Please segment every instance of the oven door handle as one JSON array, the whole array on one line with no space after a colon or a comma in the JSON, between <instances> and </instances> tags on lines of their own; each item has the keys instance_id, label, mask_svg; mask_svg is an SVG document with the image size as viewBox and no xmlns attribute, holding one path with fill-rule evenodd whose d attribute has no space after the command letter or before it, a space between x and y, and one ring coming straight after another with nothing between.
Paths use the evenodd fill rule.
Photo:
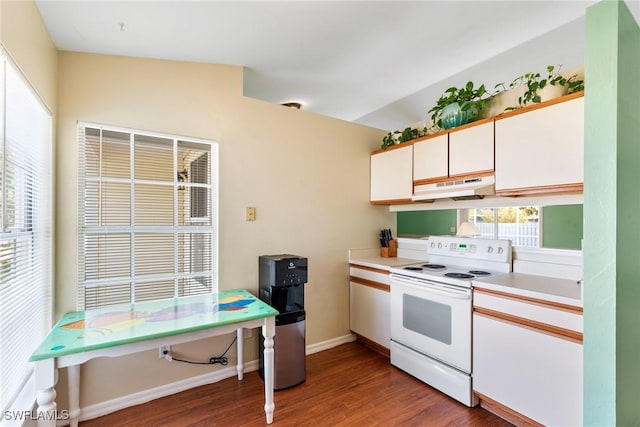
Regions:
<instances>
[{"instance_id":1,"label":"oven door handle","mask_svg":"<svg viewBox=\"0 0 640 427\"><path fill-rule=\"evenodd\" d=\"M468 300L471 298L470 293L466 290L461 290L459 291L443 287L436 284L421 281L420 285L416 284L415 281L409 280L396 276L391 276L392 284L392 289L394 281L404 286L406 286L416 290L429 292L430 293L463 300Z\"/></svg>"}]
</instances>

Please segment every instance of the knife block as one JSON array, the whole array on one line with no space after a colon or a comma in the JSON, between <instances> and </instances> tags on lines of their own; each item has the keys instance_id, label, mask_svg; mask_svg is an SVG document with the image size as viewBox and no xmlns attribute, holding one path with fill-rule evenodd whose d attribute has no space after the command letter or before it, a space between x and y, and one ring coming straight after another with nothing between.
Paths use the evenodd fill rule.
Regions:
<instances>
[{"instance_id":1,"label":"knife block","mask_svg":"<svg viewBox=\"0 0 640 427\"><path fill-rule=\"evenodd\" d=\"M388 247L381 247L381 257L397 257L397 241L392 239L388 241Z\"/></svg>"}]
</instances>

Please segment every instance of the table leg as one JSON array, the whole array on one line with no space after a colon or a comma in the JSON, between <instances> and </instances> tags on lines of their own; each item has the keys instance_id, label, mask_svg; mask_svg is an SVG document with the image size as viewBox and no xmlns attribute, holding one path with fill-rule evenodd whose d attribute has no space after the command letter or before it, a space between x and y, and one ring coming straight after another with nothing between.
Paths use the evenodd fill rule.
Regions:
<instances>
[{"instance_id":1,"label":"table leg","mask_svg":"<svg viewBox=\"0 0 640 427\"><path fill-rule=\"evenodd\" d=\"M35 362L35 386L38 391L36 400L38 405L37 412L38 412L37 423L38 427L56 427L57 407L55 400L56 396L56 392L54 387L58 380L57 369L55 365L55 359L51 358Z\"/></svg>"},{"instance_id":2,"label":"table leg","mask_svg":"<svg viewBox=\"0 0 640 427\"><path fill-rule=\"evenodd\" d=\"M243 380L244 366L244 361L243 363L244 355L244 328L237 328L237 366L238 380Z\"/></svg>"},{"instance_id":3,"label":"table leg","mask_svg":"<svg viewBox=\"0 0 640 427\"><path fill-rule=\"evenodd\" d=\"M67 368L68 377L69 407L70 427L78 427L78 422L80 414L79 398L80 380L80 365L74 365Z\"/></svg>"},{"instance_id":4,"label":"table leg","mask_svg":"<svg viewBox=\"0 0 640 427\"><path fill-rule=\"evenodd\" d=\"M264 337L264 372L265 394L265 407L267 425L273 423L273 416L275 408L274 399L274 349L275 321L275 317L267 317L262 328L262 334Z\"/></svg>"}]
</instances>

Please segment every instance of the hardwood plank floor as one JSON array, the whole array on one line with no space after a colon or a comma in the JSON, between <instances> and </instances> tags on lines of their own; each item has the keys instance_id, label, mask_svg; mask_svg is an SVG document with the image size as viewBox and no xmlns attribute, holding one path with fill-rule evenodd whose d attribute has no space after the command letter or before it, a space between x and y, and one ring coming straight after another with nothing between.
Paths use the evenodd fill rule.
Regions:
<instances>
[{"instance_id":1,"label":"hardwood plank floor","mask_svg":"<svg viewBox=\"0 0 640 427\"><path fill-rule=\"evenodd\" d=\"M305 383L290 389L275 392L275 413L273 427L297 426L511 426L511 424L479 407L468 408L389 364L387 358L355 342L307 356L307 375ZM159 426L265 426L263 383L256 372L246 373L243 381L231 378L212 384L199 387L116 412L102 417L80 423L80 427Z\"/></svg>"}]
</instances>

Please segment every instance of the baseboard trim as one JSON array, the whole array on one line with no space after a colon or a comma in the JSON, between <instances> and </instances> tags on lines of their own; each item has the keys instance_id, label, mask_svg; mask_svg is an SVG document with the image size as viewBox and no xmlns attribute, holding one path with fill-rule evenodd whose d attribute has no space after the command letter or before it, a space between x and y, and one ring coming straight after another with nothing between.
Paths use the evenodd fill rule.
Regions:
<instances>
[{"instance_id":1,"label":"baseboard trim","mask_svg":"<svg viewBox=\"0 0 640 427\"><path fill-rule=\"evenodd\" d=\"M306 353L307 355L330 349L346 343L352 342L356 340L356 336L352 334L348 334L343 336L334 338L329 340L314 344L306 346Z\"/></svg>"},{"instance_id":2,"label":"baseboard trim","mask_svg":"<svg viewBox=\"0 0 640 427\"><path fill-rule=\"evenodd\" d=\"M236 365L205 374L192 377L182 380L138 392L110 400L86 406L81 408L80 421L96 418L129 407L141 404L196 387L213 383L232 377L237 376ZM244 373L258 370L258 361L254 360L244 364ZM56 424L60 426L69 425L69 422L61 424Z\"/></svg>"},{"instance_id":3,"label":"baseboard trim","mask_svg":"<svg viewBox=\"0 0 640 427\"><path fill-rule=\"evenodd\" d=\"M229 378L237 376L237 371L234 365L205 374L166 384L156 387L106 401L86 406L81 408L80 421L84 421L102 416L133 406L200 386L217 382ZM308 355L329 349L345 343L355 341L356 337L352 334L343 336L306 346L306 354ZM254 360L244 364L244 372L250 372L258 369L258 361ZM69 420L57 422L57 426L64 426L69 425Z\"/></svg>"}]
</instances>

